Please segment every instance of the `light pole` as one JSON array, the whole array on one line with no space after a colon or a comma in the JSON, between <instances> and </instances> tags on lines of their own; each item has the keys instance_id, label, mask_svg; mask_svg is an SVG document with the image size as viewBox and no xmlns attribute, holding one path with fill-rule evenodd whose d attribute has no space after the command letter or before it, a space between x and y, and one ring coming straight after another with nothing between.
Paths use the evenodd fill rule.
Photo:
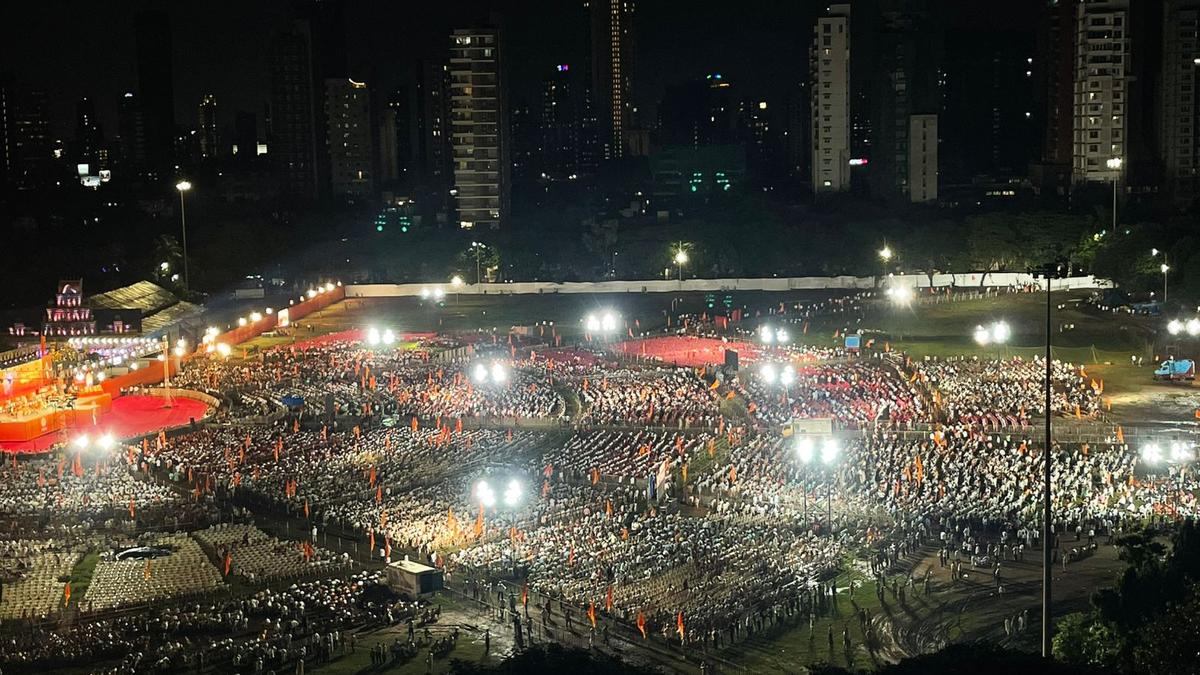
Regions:
<instances>
[{"instance_id":1,"label":"light pole","mask_svg":"<svg viewBox=\"0 0 1200 675\"><path fill-rule=\"evenodd\" d=\"M878 251L878 255L881 260L881 272L880 281L886 274L886 267L894 255L894 251L889 247L885 241L883 248Z\"/></svg>"},{"instance_id":2,"label":"light pole","mask_svg":"<svg viewBox=\"0 0 1200 675\"><path fill-rule=\"evenodd\" d=\"M188 268L187 237L184 193L190 190L193 185L188 181L184 180L177 183L176 186L180 196L181 213L182 245L184 273L184 288L190 290Z\"/></svg>"},{"instance_id":3,"label":"light pole","mask_svg":"<svg viewBox=\"0 0 1200 675\"><path fill-rule=\"evenodd\" d=\"M828 467L832 470L832 466L836 461L841 449L836 439L831 437L824 440L819 450L820 462L823 466ZM816 447L811 437L801 437L797 444L797 453L801 463L807 467L812 463L815 457ZM830 530L832 530L832 480L827 485L827 517ZM807 520L807 489L804 489L804 507L805 519ZM837 477L835 472L832 477Z\"/></svg>"},{"instance_id":4,"label":"light pole","mask_svg":"<svg viewBox=\"0 0 1200 675\"><path fill-rule=\"evenodd\" d=\"M673 258L673 259L677 266L680 285L682 285L682 266L687 263L690 258L684 249L681 241Z\"/></svg>"},{"instance_id":5,"label":"light pole","mask_svg":"<svg viewBox=\"0 0 1200 675\"><path fill-rule=\"evenodd\" d=\"M1043 576L1042 619L1042 656L1046 659L1051 658L1052 649L1051 602L1052 596L1052 558L1051 547L1053 536L1051 489L1052 466L1051 461L1052 428L1051 423L1051 379L1052 373L1051 358L1052 354L1051 339L1051 273L1052 267L1048 266L1045 273L1046 291L1046 309L1045 398L1044 421L1045 425L1043 491Z\"/></svg>"},{"instance_id":6,"label":"light pole","mask_svg":"<svg viewBox=\"0 0 1200 675\"><path fill-rule=\"evenodd\" d=\"M455 291L456 306L459 304L459 299L461 288L464 283L463 279L458 275L454 275L451 280L451 285Z\"/></svg>"},{"instance_id":7,"label":"light pole","mask_svg":"<svg viewBox=\"0 0 1200 675\"><path fill-rule=\"evenodd\" d=\"M1163 262L1160 266L1160 270L1163 275L1163 291L1161 301L1164 307L1167 300L1167 277L1168 273L1171 268L1168 263L1167 255L1166 251L1161 251L1156 248L1151 248L1151 256L1155 257L1161 252L1163 255Z\"/></svg>"},{"instance_id":8,"label":"light pole","mask_svg":"<svg viewBox=\"0 0 1200 675\"><path fill-rule=\"evenodd\" d=\"M517 520L517 511L520 507L524 497L524 488L521 482L516 478L511 478L505 488L501 499L497 498L496 492L486 479L479 481L476 485L474 491L477 501L486 511L495 507L498 512L502 510L510 516L514 533ZM513 578L517 577L517 561L515 536L510 542L510 560Z\"/></svg>"},{"instance_id":9,"label":"light pole","mask_svg":"<svg viewBox=\"0 0 1200 675\"><path fill-rule=\"evenodd\" d=\"M472 241L471 246L475 253L476 269L476 282L477 284L481 283L481 250L485 247L484 243Z\"/></svg>"},{"instance_id":10,"label":"light pole","mask_svg":"<svg viewBox=\"0 0 1200 675\"><path fill-rule=\"evenodd\" d=\"M1113 157L1105 161L1107 168L1113 171L1112 189L1112 214L1111 227L1114 234L1117 226L1117 198L1118 182L1123 161L1121 157Z\"/></svg>"}]
</instances>

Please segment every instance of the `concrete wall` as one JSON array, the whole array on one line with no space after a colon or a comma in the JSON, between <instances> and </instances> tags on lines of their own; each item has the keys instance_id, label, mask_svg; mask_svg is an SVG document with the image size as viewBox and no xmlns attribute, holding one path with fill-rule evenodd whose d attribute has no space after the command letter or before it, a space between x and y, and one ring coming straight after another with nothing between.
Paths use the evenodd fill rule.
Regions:
<instances>
[{"instance_id":1,"label":"concrete wall","mask_svg":"<svg viewBox=\"0 0 1200 675\"><path fill-rule=\"evenodd\" d=\"M833 277L692 279L681 282L664 280L581 282L526 282L469 284L461 286L458 292L465 295L586 294L599 293L652 293L685 291L704 292L747 291L774 291L834 289L872 289L877 280L873 277L837 276ZM1040 284L1032 275L1023 273L935 274L931 283L928 275L906 275L890 277L888 283L919 287L966 287L970 288ZM448 295L456 291L449 283L441 284L362 284L345 286L345 293L348 298L394 297L413 297L440 288ZM1111 286L1111 282L1089 276L1053 280L1053 289L1076 288L1101 288Z\"/></svg>"}]
</instances>

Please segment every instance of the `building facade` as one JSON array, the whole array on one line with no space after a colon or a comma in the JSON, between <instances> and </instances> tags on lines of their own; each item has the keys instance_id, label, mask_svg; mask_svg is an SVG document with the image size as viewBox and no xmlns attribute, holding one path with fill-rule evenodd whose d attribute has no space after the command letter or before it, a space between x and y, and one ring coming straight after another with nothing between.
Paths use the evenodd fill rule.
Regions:
<instances>
[{"instance_id":1,"label":"building facade","mask_svg":"<svg viewBox=\"0 0 1200 675\"><path fill-rule=\"evenodd\" d=\"M135 16L136 61L138 84L137 92L144 116L148 171L147 178L168 178L174 161L175 137L173 62L173 45L170 18L167 12L159 10L146 10Z\"/></svg>"},{"instance_id":2,"label":"building facade","mask_svg":"<svg viewBox=\"0 0 1200 675\"><path fill-rule=\"evenodd\" d=\"M220 147L216 97L212 94L206 94L202 99L198 109L198 121L199 151L202 159L212 159L224 154Z\"/></svg>"},{"instance_id":3,"label":"building facade","mask_svg":"<svg viewBox=\"0 0 1200 675\"><path fill-rule=\"evenodd\" d=\"M332 194L338 197L367 195L373 191L372 150L369 92L367 84L347 78L332 78L326 80L324 102L327 146L326 150L329 159Z\"/></svg>"},{"instance_id":4,"label":"building facade","mask_svg":"<svg viewBox=\"0 0 1200 675\"><path fill-rule=\"evenodd\" d=\"M634 104L632 100L635 50L634 18L635 6L634 0L586 0L590 23L592 93L590 102L596 113L600 154L605 159L618 159L626 155L629 149L629 133L633 126Z\"/></svg>"},{"instance_id":5,"label":"building facade","mask_svg":"<svg viewBox=\"0 0 1200 675\"><path fill-rule=\"evenodd\" d=\"M1072 178L1075 183L1112 181L1120 170L1108 167L1111 159L1125 159L1128 128L1127 104L1129 93L1131 59L1127 0L1085 0L1076 7L1073 148Z\"/></svg>"},{"instance_id":6,"label":"building facade","mask_svg":"<svg viewBox=\"0 0 1200 675\"><path fill-rule=\"evenodd\" d=\"M826 15L817 20L810 52L811 88L811 177L814 193L841 192L849 190L850 131L850 6L846 4L831 5Z\"/></svg>"},{"instance_id":7,"label":"building facade","mask_svg":"<svg viewBox=\"0 0 1200 675\"><path fill-rule=\"evenodd\" d=\"M40 187L48 180L53 168L53 141L51 137L47 94L45 90L24 85L11 78L0 79L0 184L19 190L30 190Z\"/></svg>"},{"instance_id":8,"label":"building facade","mask_svg":"<svg viewBox=\"0 0 1200 675\"><path fill-rule=\"evenodd\" d=\"M453 193L460 226L465 229L482 228L498 229L507 217L509 185L509 161L506 134L508 125L503 96L500 30L493 28L455 30L450 37L450 127L454 184Z\"/></svg>"},{"instance_id":9,"label":"building facade","mask_svg":"<svg viewBox=\"0 0 1200 675\"><path fill-rule=\"evenodd\" d=\"M282 192L293 197L317 198L318 193L316 130L311 56L305 24L297 22L296 29L276 34L270 50L270 120L269 155L279 177Z\"/></svg>"},{"instance_id":10,"label":"building facade","mask_svg":"<svg viewBox=\"0 0 1200 675\"><path fill-rule=\"evenodd\" d=\"M909 120L908 145L908 165L907 170L909 200L914 203L923 203L936 202L938 197L939 158L938 147L938 116L934 114L911 115Z\"/></svg>"},{"instance_id":11,"label":"building facade","mask_svg":"<svg viewBox=\"0 0 1200 675\"><path fill-rule=\"evenodd\" d=\"M1200 193L1200 88L1196 79L1200 71L1200 0L1166 0L1163 18L1163 41L1162 83L1159 89L1160 97L1159 144L1167 189L1176 205L1183 207L1193 204Z\"/></svg>"}]
</instances>

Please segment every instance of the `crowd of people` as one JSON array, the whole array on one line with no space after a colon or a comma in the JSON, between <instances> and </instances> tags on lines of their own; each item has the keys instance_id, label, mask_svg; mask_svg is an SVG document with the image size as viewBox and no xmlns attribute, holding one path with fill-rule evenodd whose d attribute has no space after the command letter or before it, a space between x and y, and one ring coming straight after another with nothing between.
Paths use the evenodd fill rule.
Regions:
<instances>
[{"instance_id":1,"label":"crowd of people","mask_svg":"<svg viewBox=\"0 0 1200 675\"><path fill-rule=\"evenodd\" d=\"M1015 429L1029 425L1031 420L1043 415L1045 410L1045 358L1037 357L1028 360L1018 357L1005 359L959 358L926 358L912 363L914 373L934 396L936 405L944 421L956 424L967 424L990 429ZM1095 380L1089 380L1083 367L1053 359L1051 363L1052 394L1051 399L1051 413L1091 419L1100 412L1102 384Z\"/></svg>"},{"instance_id":2,"label":"crowd of people","mask_svg":"<svg viewBox=\"0 0 1200 675\"><path fill-rule=\"evenodd\" d=\"M1044 404L1039 359L906 359L901 355L781 347L756 351L759 363L718 376L716 363L679 366L587 351L436 339L386 349L347 337L267 350L248 359L199 358L186 364L174 384L208 391L227 404L214 422L94 456L75 451L0 468L0 570L6 585L0 616L33 620L74 605L80 620L50 637L38 631L0 643L0 659L17 664L111 663L113 672L165 671L221 663L240 671L273 672L354 649L353 629L410 619L419 608L384 599L381 576L364 570L408 556L441 569L450 583L479 598L498 579L512 578L535 597L534 615L556 613L585 627L602 620L716 647L742 639L756 626L810 615L836 594L835 574L852 558L876 574L921 545L967 553L970 562L1020 554L1037 542L1042 448L1024 433ZM1150 475L1123 437L1054 448L1057 531L1110 533L1140 519L1198 513L1192 474ZM1102 386L1076 365L1054 362L1053 412L1088 420L1100 415ZM86 551L103 551L87 591L71 603L62 581ZM807 312L856 314L858 303L832 301L787 314L800 322ZM835 436L793 433L793 421L828 418ZM163 549L151 559L118 560L110 552L137 545ZM153 601L160 603L140 615L114 618L108 610ZM230 574L258 590L243 597L227 597ZM352 545L333 551L317 544L325 534Z\"/></svg>"}]
</instances>

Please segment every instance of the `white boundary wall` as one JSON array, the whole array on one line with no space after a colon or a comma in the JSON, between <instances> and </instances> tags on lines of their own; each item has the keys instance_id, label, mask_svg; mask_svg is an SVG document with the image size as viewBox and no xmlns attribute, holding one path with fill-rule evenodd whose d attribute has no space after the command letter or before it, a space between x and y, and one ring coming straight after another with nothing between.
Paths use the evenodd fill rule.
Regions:
<instances>
[{"instance_id":1,"label":"white boundary wall","mask_svg":"<svg viewBox=\"0 0 1200 675\"><path fill-rule=\"evenodd\" d=\"M690 279L681 282L676 280L611 281L591 282L528 282L465 284L457 289L448 284L353 284L345 286L346 297L353 298L420 296L422 292L440 288L447 294L458 292L468 295L580 294L609 293L652 293L669 292L776 291L830 289L872 289L876 282L875 277L836 276L831 277ZM1042 281L1028 273L986 273L933 275L932 283L928 275L906 275L889 277L887 283L921 288L954 286L959 288L1006 287L1032 284L1042 287ZM1111 281L1086 276L1052 280L1052 289L1079 289L1112 287Z\"/></svg>"}]
</instances>

